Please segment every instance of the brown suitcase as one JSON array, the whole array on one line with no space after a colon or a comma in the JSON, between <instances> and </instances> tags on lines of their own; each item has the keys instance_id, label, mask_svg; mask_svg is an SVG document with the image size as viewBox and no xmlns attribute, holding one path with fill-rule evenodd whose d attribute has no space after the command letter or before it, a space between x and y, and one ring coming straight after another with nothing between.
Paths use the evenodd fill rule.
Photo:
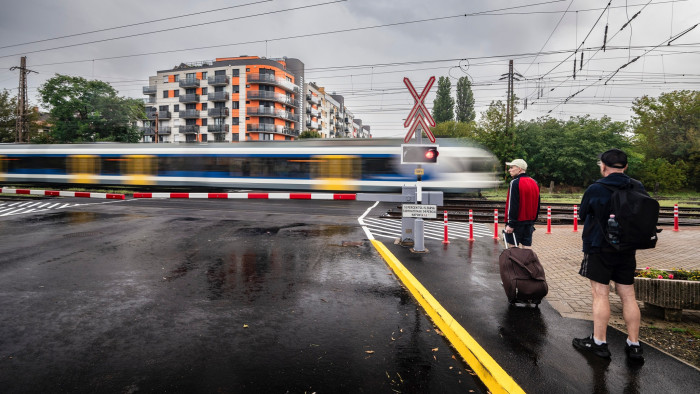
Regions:
<instances>
[{"instance_id":1,"label":"brown suitcase","mask_svg":"<svg viewBox=\"0 0 700 394\"><path fill-rule=\"evenodd\" d=\"M548 292L548 286L545 277L545 272L535 252L531 249L509 248L506 241L506 248L499 257L499 268L503 286L508 300L511 304L522 303L533 304L538 305ZM514 236L514 238L517 247L517 241Z\"/></svg>"}]
</instances>

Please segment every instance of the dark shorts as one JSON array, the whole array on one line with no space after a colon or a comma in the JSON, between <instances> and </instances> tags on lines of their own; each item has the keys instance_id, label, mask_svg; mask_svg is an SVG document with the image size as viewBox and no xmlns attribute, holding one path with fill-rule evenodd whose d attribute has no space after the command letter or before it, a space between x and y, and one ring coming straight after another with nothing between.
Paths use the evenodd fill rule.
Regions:
<instances>
[{"instance_id":1,"label":"dark shorts","mask_svg":"<svg viewBox=\"0 0 700 394\"><path fill-rule=\"evenodd\" d=\"M515 234L515 240L518 244L522 244L524 246L532 246L532 235L535 229L531 223L516 223L515 227L513 227L514 230L512 234L506 233L506 240L510 245L515 245L513 234Z\"/></svg>"},{"instance_id":2,"label":"dark shorts","mask_svg":"<svg viewBox=\"0 0 700 394\"><path fill-rule=\"evenodd\" d=\"M584 255L579 274L596 282L604 284L609 284L610 280L623 285L633 285L636 266L635 250L630 252L612 252L590 253Z\"/></svg>"}]
</instances>

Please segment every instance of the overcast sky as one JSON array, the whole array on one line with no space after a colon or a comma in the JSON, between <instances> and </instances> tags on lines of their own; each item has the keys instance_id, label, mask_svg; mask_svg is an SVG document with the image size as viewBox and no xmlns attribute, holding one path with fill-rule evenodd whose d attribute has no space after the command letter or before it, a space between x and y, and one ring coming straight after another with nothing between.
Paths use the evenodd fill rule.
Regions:
<instances>
[{"instance_id":1,"label":"overcast sky","mask_svg":"<svg viewBox=\"0 0 700 394\"><path fill-rule=\"evenodd\" d=\"M29 74L29 101L38 104L37 87L57 73L108 81L121 95L142 98L142 87L148 84L148 77L181 63L244 55L299 58L306 65L306 79L346 97L346 106L372 130L374 137L403 137L407 131L402 124L414 103L402 81L407 76L420 93L430 76L450 76L454 92L458 77L467 76L472 80L477 113L484 111L493 100L505 101L507 85L500 77L507 72L510 58L522 80L515 83L515 93L521 98L520 119L531 119L547 115L563 119L588 114L596 118L606 115L624 122L632 117L631 106L634 98L682 89L695 90L700 86L700 26L682 35L700 21L700 0L673 1L653 0L471 0L346 0L239 0L235 1L135 0L104 1L100 0L5 0L0 15L0 88L17 93L18 71L9 69L20 64L20 56L28 56L28 68L37 72ZM432 109L437 83L425 103ZM578 48L576 74L573 79L574 51ZM606 24L608 28L606 50L602 50ZM527 97L528 109L521 107ZM579 65L583 49L583 68Z\"/></svg>"}]
</instances>

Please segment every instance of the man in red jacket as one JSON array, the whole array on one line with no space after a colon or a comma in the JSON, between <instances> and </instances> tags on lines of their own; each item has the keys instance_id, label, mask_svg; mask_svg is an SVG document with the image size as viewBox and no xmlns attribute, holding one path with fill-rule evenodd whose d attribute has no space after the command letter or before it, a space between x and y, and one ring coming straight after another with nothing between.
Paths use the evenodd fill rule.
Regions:
<instances>
[{"instance_id":1,"label":"man in red jacket","mask_svg":"<svg viewBox=\"0 0 700 394\"><path fill-rule=\"evenodd\" d=\"M534 230L534 224L538 216L540 205L540 193L538 183L526 174L527 164L523 159L516 159L511 162L507 162L506 165L511 167L507 170L513 179L510 183L506 201L505 220L506 226L505 230L506 234L506 241L510 244L514 245L515 241L524 247L530 248L532 244L532 234Z\"/></svg>"}]
</instances>

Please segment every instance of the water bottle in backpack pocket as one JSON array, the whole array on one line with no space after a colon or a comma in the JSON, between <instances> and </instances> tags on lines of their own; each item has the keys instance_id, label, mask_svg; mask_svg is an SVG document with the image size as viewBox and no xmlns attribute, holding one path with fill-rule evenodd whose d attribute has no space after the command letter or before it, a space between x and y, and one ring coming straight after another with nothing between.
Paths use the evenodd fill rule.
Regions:
<instances>
[{"instance_id":1,"label":"water bottle in backpack pocket","mask_svg":"<svg viewBox=\"0 0 700 394\"><path fill-rule=\"evenodd\" d=\"M628 184L621 187L614 187L598 182L612 193L610 201L610 216L604 229L604 235L608 244L617 250L630 250L654 248L658 239L657 235L661 230L657 228L659 212L659 203L648 195L643 189L635 188L633 184Z\"/></svg>"}]
</instances>

